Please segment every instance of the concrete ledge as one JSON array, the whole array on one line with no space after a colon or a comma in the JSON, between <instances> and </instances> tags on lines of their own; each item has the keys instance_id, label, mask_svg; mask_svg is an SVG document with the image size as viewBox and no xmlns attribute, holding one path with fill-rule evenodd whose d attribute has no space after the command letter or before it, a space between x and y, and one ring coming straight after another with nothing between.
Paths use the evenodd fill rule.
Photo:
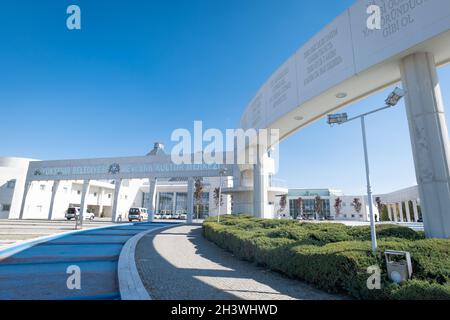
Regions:
<instances>
[{"instance_id":1,"label":"concrete ledge","mask_svg":"<svg viewBox=\"0 0 450 320\"><path fill-rule=\"evenodd\" d=\"M175 225L157 228L141 232L142 233L137 234L128 240L122 248L119 258L118 265L118 274L119 290L122 300L153 300L143 284L136 266L135 255L136 247L138 243L144 236L153 232L159 232L163 230L179 226L179 224L173 224Z\"/></svg>"}]
</instances>

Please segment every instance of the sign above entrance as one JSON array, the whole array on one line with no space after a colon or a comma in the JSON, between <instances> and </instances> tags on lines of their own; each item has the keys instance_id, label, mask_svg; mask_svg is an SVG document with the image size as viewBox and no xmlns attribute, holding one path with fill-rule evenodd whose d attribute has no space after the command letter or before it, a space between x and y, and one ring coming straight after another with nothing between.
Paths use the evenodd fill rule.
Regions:
<instances>
[{"instance_id":1,"label":"sign above entrance","mask_svg":"<svg viewBox=\"0 0 450 320\"><path fill-rule=\"evenodd\" d=\"M150 177L159 178L209 176L219 176L224 169L232 175L233 166L221 164L175 164L170 161L170 157L165 156L161 157L146 156L146 157L113 158L95 159L70 160L50 161L36 161L30 162L28 173L27 180L31 181L44 180L82 180L80 179L104 180L120 178L129 179L149 178Z\"/></svg>"}]
</instances>

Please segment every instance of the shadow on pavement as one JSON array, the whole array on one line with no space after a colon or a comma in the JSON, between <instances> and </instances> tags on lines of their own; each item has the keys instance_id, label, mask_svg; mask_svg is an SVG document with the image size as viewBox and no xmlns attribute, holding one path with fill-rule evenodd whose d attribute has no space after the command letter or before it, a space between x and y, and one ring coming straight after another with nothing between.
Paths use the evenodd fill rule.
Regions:
<instances>
[{"instance_id":1,"label":"shadow on pavement","mask_svg":"<svg viewBox=\"0 0 450 320\"><path fill-rule=\"evenodd\" d=\"M152 298L165 300L184 299L200 300L259 299L342 299L342 297L325 293L301 282L287 278L281 275L247 262L240 260L202 237L200 226L184 226L163 231L158 234L150 234L141 239L136 248L136 263L142 280Z\"/></svg>"}]
</instances>

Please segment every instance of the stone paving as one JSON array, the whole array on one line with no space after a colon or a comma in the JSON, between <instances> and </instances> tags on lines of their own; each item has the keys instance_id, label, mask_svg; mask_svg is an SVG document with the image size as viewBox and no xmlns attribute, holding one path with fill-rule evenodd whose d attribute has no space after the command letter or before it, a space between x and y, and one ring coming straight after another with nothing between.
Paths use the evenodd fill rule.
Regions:
<instances>
[{"instance_id":1,"label":"stone paving","mask_svg":"<svg viewBox=\"0 0 450 320\"><path fill-rule=\"evenodd\" d=\"M142 238L136 248L136 264L143 283L150 295L154 299L172 300L177 299L209 300L213 299L224 300L244 299L248 300L277 299L287 300L294 299L312 299L316 300L343 299L344 297L323 292L301 282L287 278L282 275L240 260L203 238L201 234L201 226L195 225L183 225L147 235Z\"/></svg>"}]
</instances>

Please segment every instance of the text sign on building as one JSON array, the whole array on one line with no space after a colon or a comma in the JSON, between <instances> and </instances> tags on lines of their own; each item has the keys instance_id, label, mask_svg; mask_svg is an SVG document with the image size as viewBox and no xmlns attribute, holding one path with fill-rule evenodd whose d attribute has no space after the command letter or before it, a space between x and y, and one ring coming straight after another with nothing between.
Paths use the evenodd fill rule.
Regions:
<instances>
[{"instance_id":1,"label":"text sign on building","mask_svg":"<svg viewBox=\"0 0 450 320\"><path fill-rule=\"evenodd\" d=\"M87 165L83 164L83 160L80 160L78 165L76 160L73 165L57 166L52 166L45 163L47 162L35 162L30 165L28 176L28 180L39 180L90 179L101 179L128 178L145 178L150 176L161 177L193 176L197 175L218 175L218 171L226 167L231 171L227 165L213 164L184 164L162 163L125 163L113 162L106 164L99 164Z\"/></svg>"}]
</instances>

